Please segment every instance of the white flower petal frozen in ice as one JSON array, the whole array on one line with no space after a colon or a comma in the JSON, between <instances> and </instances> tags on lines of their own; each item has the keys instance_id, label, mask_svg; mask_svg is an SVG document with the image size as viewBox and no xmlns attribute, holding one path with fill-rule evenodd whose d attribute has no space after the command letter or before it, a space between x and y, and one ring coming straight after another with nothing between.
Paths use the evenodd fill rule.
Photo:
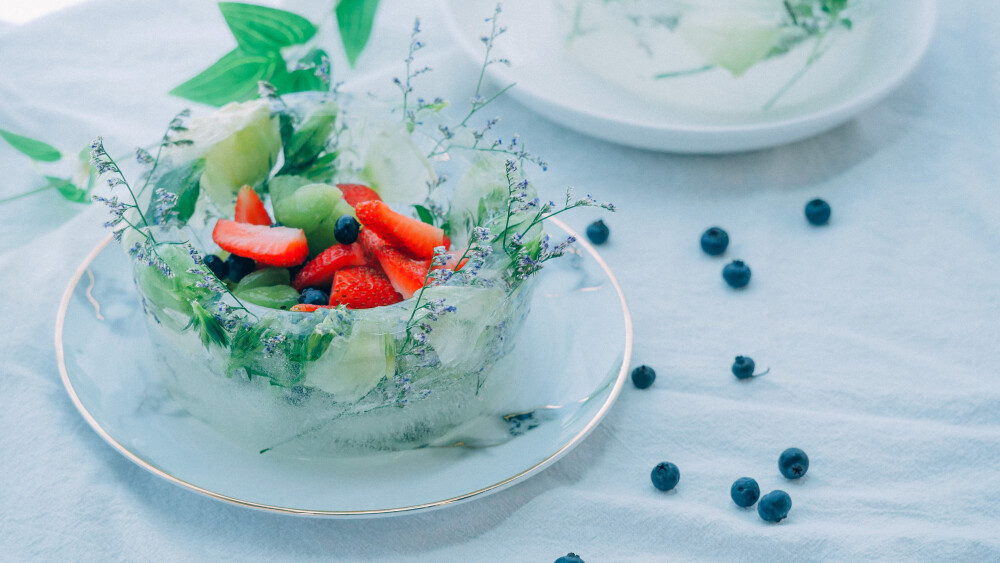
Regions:
<instances>
[{"instance_id":1,"label":"white flower petal frozen in ice","mask_svg":"<svg viewBox=\"0 0 1000 563\"><path fill-rule=\"evenodd\" d=\"M428 335L428 342L434 349L443 364L453 365L461 362L464 357L470 357L469 350L478 349L477 343L488 326L495 324L504 313L501 309L507 295L503 289L495 287L490 288L459 286L428 287L423 294L428 301L444 298L446 305L455 307L455 311L441 316L438 320L431 323L433 329Z\"/></svg>"},{"instance_id":2,"label":"white flower petal frozen in ice","mask_svg":"<svg viewBox=\"0 0 1000 563\"><path fill-rule=\"evenodd\" d=\"M436 182L437 176L432 165L403 124L388 124L373 131L365 156L361 178L377 192L383 200L389 203L408 204L423 202L428 194L429 186Z\"/></svg>"},{"instance_id":3,"label":"white flower petal frozen in ice","mask_svg":"<svg viewBox=\"0 0 1000 563\"><path fill-rule=\"evenodd\" d=\"M703 57L707 63L727 69L735 75L740 76L756 63L764 59L778 43L784 32L780 26L780 13L775 13L775 4L780 8L781 4L776 2L764 3L756 0L739 2L731 0L719 2L714 6L693 10L682 17L677 31L686 43Z\"/></svg>"},{"instance_id":4,"label":"white flower petal frozen in ice","mask_svg":"<svg viewBox=\"0 0 1000 563\"><path fill-rule=\"evenodd\" d=\"M254 185L264 180L277 160L281 145L278 119L272 118L269 106L264 100L227 104L212 114L193 119L188 130L178 136L178 140L190 140L192 144L176 148L170 154L175 163L201 158L205 158L205 168L200 185L216 204L225 209L230 207L239 188L245 184Z\"/></svg>"},{"instance_id":5,"label":"white flower petal frozen in ice","mask_svg":"<svg viewBox=\"0 0 1000 563\"><path fill-rule=\"evenodd\" d=\"M471 228L480 224L483 218L479 216L481 200L506 202L508 194L508 186L504 180L505 174L505 160L495 156L484 156L465 172L457 182L451 200L451 204L449 212L449 220L454 232L461 233L470 232ZM465 241L456 239L455 243L461 243Z\"/></svg>"},{"instance_id":6,"label":"white flower petal frozen in ice","mask_svg":"<svg viewBox=\"0 0 1000 563\"><path fill-rule=\"evenodd\" d=\"M376 324L360 322L349 336L335 338L321 357L314 362L306 363L306 374L305 385L315 387L333 395L338 402L349 403L357 401L363 397L385 377L391 378L395 373L395 350L393 336L382 332Z\"/></svg>"}]
</instances>

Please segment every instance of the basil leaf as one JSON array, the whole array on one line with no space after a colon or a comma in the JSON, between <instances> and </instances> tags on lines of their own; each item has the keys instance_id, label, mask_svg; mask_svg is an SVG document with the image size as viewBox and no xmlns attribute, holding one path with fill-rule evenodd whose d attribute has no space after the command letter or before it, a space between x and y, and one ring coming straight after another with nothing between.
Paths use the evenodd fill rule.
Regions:
<instances>
[{"instance_id":1,"label":"basil leaf","mask_svg":"<svg viewBox=\"0 0 1000 563\"><path fill-rule=\"evenodd\" d=\"M335 11L342 43L350 65L354 67L358 57L368 42L373 26L375 14L378 6L378 0L340 0L337 5Z\"/></svg>"},{"instance_id":2,"label":"basil leaf","mask_svg":"<svg viewBox=\"0 0 1000 563\"><path fill-rule=\"evenodd\" d=\"M281 48L304 43L316 34L316 27L306 19L294 13L272 8L248 4L229 2L220 2L219 7L240 48L245 52L259 54L273 52Z\"/></svg>"},{"instance_id":3,"label":"basil leaf","mask_svg":"<svg viewBox=\"0 0 1000 563\"><path fill-rule=\"evenodd\" d=\"M316 106L312 113L293 134L284 145L285 163L281 173L290 174L296 174L311 167L326 148L326 144L329 137L333 132L338 114L338 106L332 102L325 102Z\"/></svg>"},{"instance_id":4,"label":"basil leaf","mask_svg":"<svg viewBox=\"0 0 1000 563\"><path fill-rule=\"evenodd\" d=\"M170 91L170 94L197 102L218 107L234 101L245 101L256 97L258 80L269 80L279 69L284 70L284 62L277 52L266 54L246 54L237 49L227 54L206 70Z\"/></svg>"},{"instance_id":5,"label":"basil leaf","mask_svg":"<svg viewBox=\"0 0 1000 563\"><path fill-rule=\"evenodd\" d=\"M196 160L171 170L157 180L155 186L156 191L162 189L177 196L177 201L171 211L171 215L174 215L181 224L185 224L193 214L200 190L200 180L204 167L204 160ZM156 200L154 195L146 213L147 218L155 216L153 207Z\"/></svg>"},{"instance_id":6,"label":"basil leaf","mask_svg":"<svg viewBox=\"0 0 1000 563\"><path fill-rule=\"evenodd\" d=\"M59 161L62 155L60 151L47 143L12 133L6 130L0 129L0 136L10 144L13 148L26 155L33 160L48 162Z\"/></svg>"},{"instance_id":7,"label":"basil leaf","mask_svg":"<svg viewBox=\"0 0 1000 563\"><path fill-rule=\"evenodd\" d=\"M434 225L434 218L432 213L425 207L421 205L414 205L414 206L421 221L427 224Z\"/></svg>"}]
</instances>

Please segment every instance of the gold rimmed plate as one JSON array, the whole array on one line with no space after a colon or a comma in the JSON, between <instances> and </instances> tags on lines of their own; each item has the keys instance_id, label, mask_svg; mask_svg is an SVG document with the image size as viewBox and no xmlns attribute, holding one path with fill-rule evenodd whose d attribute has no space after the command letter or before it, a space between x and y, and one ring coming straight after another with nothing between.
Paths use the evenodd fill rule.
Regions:
<instances>
[{"instance_id":1,"label":"gold rimmed plate","mask_svg":"<svg viewBox=\"0 0 1000 563\"><path fill-rule=\"evenodd\" d=\"M513 351L496 369L495 377L529 374L526 384L498 411L470 424L465 435L424 448L331 459L308 460L252 451L239 447L181 409L157 382L155 361L125 255L107 237L84 259L65 290L56 322L55 347L61 377L68 394L83 417L106 442L135 464L170 482L221 501L273 512L313 516L364 517L410 513L444 507L493 493L538 473L578 444L594 429L615 401L626 379L632 343L631 320L623 292L610 269L592 247L581 240L576 253L548 264L533 297L530 315ZM550 220L554 228L575 235L562 221Z\"/></svg>"}]
</instances>

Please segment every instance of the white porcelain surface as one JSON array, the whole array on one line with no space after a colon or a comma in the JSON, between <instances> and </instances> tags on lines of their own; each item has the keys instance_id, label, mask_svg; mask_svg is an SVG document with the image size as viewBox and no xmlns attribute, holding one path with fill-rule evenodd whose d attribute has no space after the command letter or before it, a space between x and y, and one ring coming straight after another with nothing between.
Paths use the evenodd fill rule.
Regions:
<instances>
[{"instance_id":1,"label":"white porcelain surface","mask_svg":"<svg viewBox=\"0 0 1000 563\"><path fill-rule=\"evenodd\" d=\"M497 39L494 56L510 59L512 66L490 65L487 73L498 85L517 84L509 92L519 101L546 118L585 134L634 147L681 153L729 153L761 149L804 139L843 124L883 99L910 74L923 57L932 39L936 18L935 0L882 0L845 45L843 56L825 55L806 75L817 78L828 90L810 100L796 100L794 88L773 109L735 112L706 107L703 98L715 82L674 78L655 83L670 92L660 92L658 100L651 94L652 84L617 84L605 78L616 70L607 68L603 78L566 52L564 36L555 24L561 16L554 1L504 3L501 21L508 31ZM483 18L491 14L495 3L491 0L442 0L454 35L477 64L483 60ZM774 76L775 92L787 81L787 75ZM750 72L740 82L730 81L730 87L745 87ZM632 61L620 61L623 67Z\"/></svg>"},{"instance_id":2,"label":"white porcelain surface","mask_svg":"<svg viewBox=\"0 0 1000 563\"><path fill-rule=\"evenodd\" d=\"M57 331L57 352L62 355L63 381L79 410L95 430L123 455L161 477L213 497L256 508L311 515L367 516L399 513L445 506L491 492L534 474L580 442L605 414L624 384L631 345L631 325L619 287L594 250L582 244L579 254L555 261L544 271L525 327L512 354L496 367L525 382L502 405L504 411L461 428L434 447L396 452L379 453L329 461L304 460L240 448L179 408L154 377L153 356L125 256L114 246L98 247L67 289ZM534 410L538 426L514 436L502 415ZM451 446L460 440L475 447Z\"/></svg>"}]
</instances>

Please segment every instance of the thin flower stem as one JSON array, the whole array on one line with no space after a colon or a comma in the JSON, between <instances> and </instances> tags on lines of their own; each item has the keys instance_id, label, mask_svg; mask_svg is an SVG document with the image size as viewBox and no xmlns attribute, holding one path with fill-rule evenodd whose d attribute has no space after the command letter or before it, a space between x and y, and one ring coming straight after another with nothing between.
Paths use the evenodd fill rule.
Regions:
<instances>
[{"instance_id":1,"label":"thin flower stem","mask_svg":"<svg viewBox=\"0 0 1000 563\"><path fill-rule=\"evenodd\" d=\"M57 184L49 183L47 185L11 196L6 198L0 199L0 204L7 203L13 201L48 190L55 188Z\"/></svg>"}]
</instances>

